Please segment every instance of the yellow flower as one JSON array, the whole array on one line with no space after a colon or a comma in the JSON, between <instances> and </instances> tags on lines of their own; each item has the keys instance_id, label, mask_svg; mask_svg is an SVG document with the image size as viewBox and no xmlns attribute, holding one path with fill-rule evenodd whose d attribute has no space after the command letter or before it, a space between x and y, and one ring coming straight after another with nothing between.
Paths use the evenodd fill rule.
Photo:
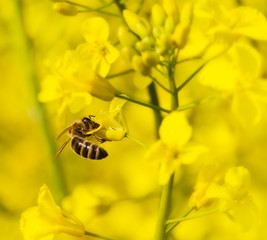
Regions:
<instances>
[{"instance_id":1,"label":"yellow flower","mask_svg":"<svg viewBox=\"0 0 267 240\"><path fill-rule=\"evenodd\" d=\"M243 7L229 8L225 2L217 0L200 0L194 6L194 19L192 27L192 36L189 41L190 43L186 50L188 54L193 56L198 54L203 55L207 59L213 58L223 53L229 49L231 45L243 37L251 38L257 40L267 40L267 22L265 16L257 10L249 7Z\"/></svg>"},{"instance_id":2,"label":"yellow flower","mask_svg":"<svg viewBox=\"0 0 267 240\"><path fill-rule=\"evenodd\" d=\"M114 98L111 102L108 112L103 112L98 115L96 119L97 122L100 123L100 127L98 131L94 133L94 134L102 139L104 139L110 141L119 141L123 139L126 135L128 130L127 129L126 122L122 113L122 108L123 106L127 101L123 99L118 98Z\"/></svg>"},{"instance_id":3,"label":"yellow flower","mask_svg":"<svg viewBox=\"0 0 267 240\"><path fill-rule=\"evenodd\" d=\"M220 167L210 166L202 170L195 188L195 190L191 197L189 201L191 206L196 206L197 210L208 207L211 208L216 209L221 212L226 212L233 217L232 219L239 223L245 228L250 227L252 222L252 218L255 213L256 208L254 203L248 192L250 185L250 175L247 169L243 167L234 167L227 170L225 173ZM245 220L240 216L246 216Z\"/></svg>"},{"instance_id":4,"label":"yellow flower","mask_svg":"<svg viewBox=\"0 0 267 240\"><path fill-rule=\"evenodd\" d=\"M72 212L84 222L90 221L95 218L108 212L113 203L117 200L117 196L113 189L109 186L104 184L96 183L85 184L79 185L75 188L72 194L63 199L63 207L67 210Z\"/></svg>"},{"instance_id":5,"label":"yellow flower","mask_svg":"<svg viewBox=\"0 0 267 240\"><path fill-rule=\"evenodd\" d=\"M119 51L113 46L108 42L109 31L109 27L107 22L103 18L99 17L93 17L86 20L85 21L82 26L82 32L85 39L87 43L80 44L77 48L77 52L81 58L89 64L96 73L103 77L107 75L110 69L111 64L115 62L119 56Z\"/></svg>"},{"instance_id":6,"label":"yellow flower","mask_svg":"<svg viewBox=\"0 0 267 240\"><path fill-rule=\"evenodd\" d=\"M223 92L232 99L232 111L243 126L254 125L260 121L262 112L261 113L260 102L267 102L267 87L266 80L260 78L262 65L261 57L257 51L249 45L239 43L241 44L236 44L224 55L211 61L199 74L199 79L201 83Z\"/></svg>"},{"instance_id":7,"label":"yellow flower","mask_svg":"<svg viewBox=\"0 0 267 240\"><path fill-rule=\"evenodd\" d=\"M25 240L36 240L59 233L65 233L76 237L80 237L84 236L85 232L84 226L80 221L70 214L66 212L56 205L52 196L49 190L46 185L43 185L40 190L38 198L38 206L30 208L23 212L21 218L20 223L20 227Z\"/></svg>"},{"instance_id":8,"label":"yellow flower","mask_svg":"<svg viewBox=\"0 0 267 240\"><path fill-rule=\"evenodd\" d=\"M183 113L177 112L173 112L164 118L160 127L159 130L160 139L151 146L146 155L146 159L160 164L159 175L159 184L166 184L170 177L178 167L182 164L189 164L196 160L199 155L208 150L204 146L190 141L192 134L192 128L189 124Z\"/></svg>"},{"instance_id":9,"label":"yellow flower","mask_svg":"<svg viewBox=\"0 0 267 240\"><path fill-rule=\"evenodd\" d=\"M59 59L54 68L53 73L49 75L42 81L41 86L41 91L38 97L41 102L47 102L56 100L60 100L61 104L58 110L61 114L68 105L71 112L75 113L79 111L87 104L91 103L91 95L106 101L110 101L114 96L114 89L108 80L96 75L90 67L87 62L82 60L75 51L67 51L63 58Z\"/></svg>"}]
</instances>

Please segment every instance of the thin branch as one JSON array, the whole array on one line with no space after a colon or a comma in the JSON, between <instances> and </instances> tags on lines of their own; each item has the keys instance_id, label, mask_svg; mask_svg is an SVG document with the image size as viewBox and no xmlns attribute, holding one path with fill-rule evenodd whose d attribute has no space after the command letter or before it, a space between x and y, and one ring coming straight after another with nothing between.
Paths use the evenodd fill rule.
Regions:
<instances>
[{"instance_id":1,"label":"thin branch","mask_svg":"<svg viewBox=\"0 0 267 240\"><path fill-rule=\"evenodd\" d=\"M113 74L106 76L107 79L113 78L128 74L134 72L134 70L132 69L130 69L119 73Z\"/></svg>"},{"instance_id":2,"label":"thin branch","mask_svg":"<svg viewBox=\"0 0 267 240\"><path fill-rule=\"evenodd\" d=\"M157 110L168 113L172 112L171 111L160 107L152 104L143 102L138 100L131 97L129 97L118 92L116 92L115 95L116 97L124 99L137 104L147 107L152 109Z\"/></svg>"},{"instance_id":3,"label":"thin branch","mask_svg":"<svg viewBox=\"0 0 267 240\"><path fill-rule=\"evenodd\" d=\"M178 92L184 88L193 78L196 74L200 72L202 68L207 64L205 63L203 64L192 74L175 90Z\"/></svg>"}]
</instances>

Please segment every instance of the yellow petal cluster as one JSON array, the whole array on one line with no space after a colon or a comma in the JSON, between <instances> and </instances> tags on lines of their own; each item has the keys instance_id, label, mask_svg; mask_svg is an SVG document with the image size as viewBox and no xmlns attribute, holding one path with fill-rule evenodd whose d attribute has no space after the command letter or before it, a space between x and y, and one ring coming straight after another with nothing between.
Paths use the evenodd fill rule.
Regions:
<instances>
[{"instance_id":1,"label":"yellow petal cluster","mask_svg":"<svg viewBox=\"0 0 267 240\"><path fill-rule=\"evenodd\" d=\"M58 206L56 205L52 196L49 190L46 185L43 185L40 190L38 198L38 206L29 208L23 212L21 217L20 224L20 228L25 240L36 240L53 235L59 233L65 233L76 237L80 237L84 236L85 232L83 224L80 221L70 214L64 211Z\"/></svg>"},{"instance_id":2,"label":"yellow petal cluster","mask_svg":"<svg viewBox=\"0 0 267 240\"><path fill-rule=\"evenodd\" d=\"M236 43L227 53L211 61L203 70L199 75L199 79L202 84L223 92L232 100L231 108L238 121L245 127L257 124L261 120L262 112L260 106L261 102L266 102L267 98L267 95L262 93L266 92L266 80L261 78L262 66L262 60L257 50L245 43Z\"/></svg>"},{"instance_id":3,"label":"yellow petal cluster","mask_svg":"<svg viewBox=\"0 0 267 240\"><path fill-rule=\"evenodd\" d=\"M192 135L192 129L187 120L184 114L180 112L172 112L164 118L160 127L159 130L160 139L153 144L147 152L145 158L149 161L159 164L160 167L159 172L159 183L163 185L167 183L170 177L178 167L182 164L189 164L193 162L198 158L200 154L207 151L207 148L190 140Z\"/></svg>"},{"instance_id":4,"label":"yellow petal cluster","mask_svg":"<svg viewBox=\"0 0 267 240\"><path fill-rule=\"evenodd\" d=\"M198 181L195 187L195 190L190 199L190 205L196 206L197 210L208 207L211 208L216 209L222 212L228 212L233 218L235 220L243 225L243 226L248 225L248 222L251 223L251 219L242 219L242 222L238 221L240 217L240 210L242 209L244 215L250 215L251 218L255 215L255 205L249 195L250 179L250 175L247 169L241 166L237 167L230 168L225 172L217 166L210 166L203 169L201 173Z\"/></svg>"}]
</instances>

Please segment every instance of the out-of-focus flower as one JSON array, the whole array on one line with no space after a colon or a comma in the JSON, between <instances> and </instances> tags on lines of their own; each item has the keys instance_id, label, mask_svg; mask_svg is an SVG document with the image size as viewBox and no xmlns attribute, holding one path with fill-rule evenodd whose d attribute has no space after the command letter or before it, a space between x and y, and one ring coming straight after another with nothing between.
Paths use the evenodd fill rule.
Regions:
<instances>
[{"instance_id":1,"label":"out-of-focus flower","mask_svg":"<svg viewBox=\"0 0 267 240\"><path fill-rule=\"evenodd\" d=\"M111 64L115 62L119 56L119 52L113 45L108 42L109 32L109 26L105 19L98 17L93 17L84 21L82 28L82 32L85 39L87 43L80 44L77 48L77 52L81 59L88 62L88 63L97 74L103 77L107 75L110 69Z\"/></svg>"},{"instance_id":2,"label":"out-of-focus flower","mask_svg":"<svg viewBox=\"0 0 267 240\"><path fill-rule=\"evenodd\" d=\"M56 205L52 196L49 190L46 185L42 185L38 198L38 206L30 208L23 212L21 218L20 223L20 227L25 240L37 240L46 237L52 236L58 233L65 233L76 237L80 237L84 236L85 232L84 226L80 221L70 214L66 212Z\"/></svg>"},{"instance_id":3,"label":"out-of-focus flower","mask_svg":"<svg viewBox=\"0 0 267 240\"><path fill-rule=\"evenodd\" d=\"M72 194L67 197L63 200L63 207L67 210L72 212L78 217L84 221L89 221L93 218L106 213L110 209L111 205L117 200L116 192L107 185L98 183L91 183L89 184L85 184L77 186L74 190Z\"/></svg>"},{"instance_id":4,"label":"out-of-focus flower","mask_svg":"<svg viewBox=\"0 0 267 240\"><path fill-rule=\"evenodd\" d=\"M170 177L178 167L182 164L190 164L196 160L199 156L203 152L207 151L207 148L190 140L192 135L192 129L183 113L177 112L173 112L164 118L160 127L159 130L160 139L151 146L146 155L146 159L157 163L160 165L159 174L159 184L166 184Z\"/></svg>"},{"instance_id":5,"label":"out-of-focus flower","mask_svg":"<svg viewBox=\"0 0 267 240\"><path fill-rule=\"evenodd\" d=\"M59 113L63 112L67 105L69 106L71 111L74 113L80 110L87 104L91 102L91 95L106 101L110 101L114 96L114 90L113 86L109 82L109 81L95 74L88 63L82 60L75 51L68 51L57 63L54 70L53 74L46 77L41 84L41 91L38 96L40 101L45 102L56 100L60 100L61 104L59 109Z\"/></svg>"},{"instance_id":6,"label":"out-of-focus flower","mask_svg":"<svg viewBox=\"0 0 267 240\"><path fill-rule=\"evenodd\" d=\"M229 169L226 173L219 169L214 166L211 166L203 170L199 177L199 179L195 187L195 190L190 199L190 205L196 206L197 210L209 207L217 210L221 212L225 212L232 216L233 219L239 223L246 229L251 226L252 222L252 218L255 213L256 208L254 203L248 192L250 185L250 175L247 169L243 167L234 167ZM246 216L244 220L242 216Z\"/></svg>"},{"instance_id":7,"label":"out-of-focus flower","mask_svg":"<svg viewBox=\"0 0 267 240\"><path fill-rule=\"evenodd\" d=\"M249 126L258 123L262 114L260 106L260 102L267 102L267 81L261 78L261 71L262 64L261 57L257 51L249 45L239 43L241 44L235 44L227 53L220 57L213 60L200 72L199 77L201 83L211 87L224 93L232 98L232 111L243 126Z\"/></svg>"},{"instance_id":8,"label":"out-of-focus flower","mask_svg":"<svg viewBox=\"0 0 267 240\"><path fill-rule=\"evenodd\" d=\"M229 49L233 43L234 43L241 37L246 37L251 38L257 40L267 40L267 21L265 17L262 13L255 9L248 7L239 7L228 9L224 6L221 1L202 0L195 4L194 16L196 19L195 23L198 24L192 28L197 27L199 32L201 28L202 36L207 39L205 48L206 50L204 56L207 60L223 53ZM198 40L194 43L198 45Z\"/></svg>"}]
</instances>

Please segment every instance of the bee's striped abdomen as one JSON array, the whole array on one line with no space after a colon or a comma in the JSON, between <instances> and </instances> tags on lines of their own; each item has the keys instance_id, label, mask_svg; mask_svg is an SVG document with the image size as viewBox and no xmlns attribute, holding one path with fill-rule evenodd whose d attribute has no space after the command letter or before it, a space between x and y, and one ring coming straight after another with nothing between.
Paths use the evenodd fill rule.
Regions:
<instances>
[{"instance_id":1,"label":"bee's striped abdomen","mask_svg":"<svg viewBox=\"0 0 267 240\"><path fill-rule=\"evenodd\" d=\"M96 160L105 158L108 154L105 150L98 145L78 137L74 137L71 142L71 146L74 152L75 152L79 155L85 158L94 159Z\"/></svg>"}]
</instances>

